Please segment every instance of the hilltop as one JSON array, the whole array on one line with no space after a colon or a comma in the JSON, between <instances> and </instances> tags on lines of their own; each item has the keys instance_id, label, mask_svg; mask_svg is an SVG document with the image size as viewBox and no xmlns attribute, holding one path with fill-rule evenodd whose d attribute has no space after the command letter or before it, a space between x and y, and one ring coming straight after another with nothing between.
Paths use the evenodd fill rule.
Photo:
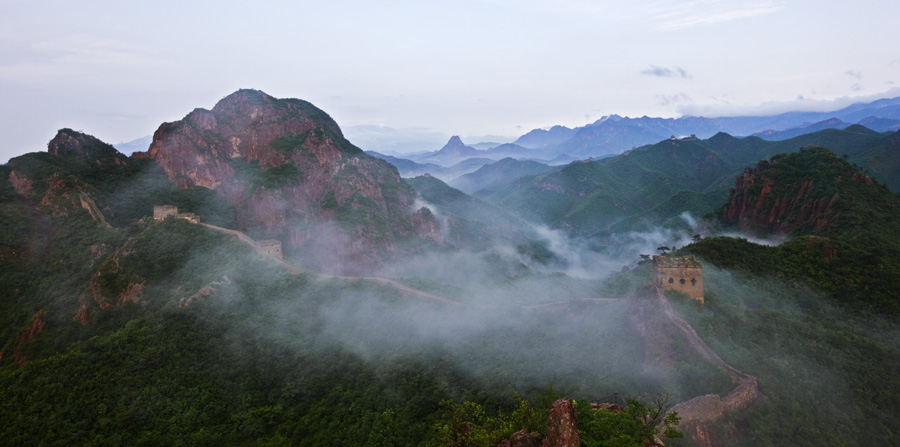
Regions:
<instances>
[{"instance_id":1,"label":"hilltop","mask_svg":"<svg viewBox=\"0 0 900 447\"><path fill-rule=\"evenodd\" d=\"M195 109L180 120L160 125L147 152L128 157L91 135L62 128L45 151L21 156L0 167L0 372L2 436L12 444L253 445L446 445L463 439L492 447L503 440L556 439L560 427L548 422L548 411L570 406L568 434L597 444L623 432L602 428L611 421L627 423L635 447L651 438L654 422L673 403L686 410L688 439L666 438L666 445L887 445L897 431L898 299L898 195L890 190L898 136L854 125L773 141L718 133L710 137L672 137L604 159L587 159L556 167L513 159L461 163L459 184L478 191L477 198L429 174L403 179L397 169L352 145L327 113L300 99L277 99L258 91L242 90L222 99L211 110ZM652 287L648 250L695 257L702 270L704 303ZM752 378L761 395L738 412L694 411L705 402L722 402ZM278 239L285 246L284 259L262 253L254 239ZM172 205L191 219L153 217L154 205ZM725 234L786 240L770 247Z\"/></svg>"},{"instance_id":2,"label":"hilltop","mask_svg":"<svg viewBox=\"0 0 900 447\"><path fill-rule=\"evenodd\" d=\"M563 229L573 234L601 234L633 229L640 230L656 225L679 226L684 225L680 216L686 211L699 218L726 201L733 181L747 166L780 153L793 152L810 145L827 147L872 172L872 178L888 185L900 185L896 168L896 145L899 133L881 134L854 124L844 129L828 129L773 143L756 137L737 138L721 132L706 140L694 137L669 138L652 145L643 146L614 157L577 161L540 175L525 176L483 196L487 201L532 221Z\"/></svg>"},{"instance_id":3,"label":"hilltop","mask_svg":"<svg viewBox=\"0 0 900 447\"><path fill-rule=\"evenodd\" d=\"M222 99L211 110L195 109L182 120L161 125L155 133L147 153L135 153L136 158L148 157L162 167L171 182L182 188L199 186L216 191L235 208L238 229L263 239L279 239L285 244L285 254L328 271L365 271L392 257L398 249L412 248L428 240L419 236L428 230L415 226L411 219L414 191L401 181L396 169L387 163L366 154L344 138L338 125L326 113L307 102L297 99L277 99L258 91L241 90Z\"/></svg>"}]
</instances>

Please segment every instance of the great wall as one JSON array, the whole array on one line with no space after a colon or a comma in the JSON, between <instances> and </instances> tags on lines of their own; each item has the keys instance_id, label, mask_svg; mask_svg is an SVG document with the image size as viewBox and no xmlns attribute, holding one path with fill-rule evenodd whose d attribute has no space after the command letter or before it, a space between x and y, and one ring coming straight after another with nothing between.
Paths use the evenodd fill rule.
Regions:
<instances>
[{"instance_id":1,"label":"great wall","mask_svg":"<svg viewBox=\"0 0 900 447\"><path fill-rule=\"evenodd\" d=\"M665 290L674 290L686 293L693 299L703 302L702 268L697 260L692 258L672 258L654 256L653 282L660 307L669 321L680 330L691 349L728 374L737 386L724 397L714 394L699 396L677 404L669 409L668 413L676 412L681 419L680 428L689 433L697 446L705 447L715 445L710 439L710 424L722 416L725 412L745 408L759 396L757 379L753 376L742 372L727 363L704 342L689 323L677 315L665 294ZM165 211L154 209L154 218L159 221L169 216L186 219L194 223L233 236L252 247L259 254L277 263L293 274L306 273L320 279L337 279L349 281L371 281L391 287L403 294L454 306L463 306L467 304L413 288L393 279L381 277L357 277L330 275L313 272L296 266L283 259L280 242L272 240L256 241L242 232L200 222L195 214L179 214L176 207L167 206ZM592 302L596 303L628 300L620 298L582 298L525 306L520 309L535 309L567 306L575 302ZM675 276L682 279L674 281Z\"/></svg>"},{"instance_id":2,"label":"great wall","mask_svg":"<svg viewBox=\"0 0 900 447\"><path fill-rule=\"evenodd\" d=\"M675 405L668 412L676 412L681 419L682 429L689 432L697 445L702 446L712 445L710 440L708 423L715 421L727 411L745 408L758 397L757 379L753 376L742 372L727 363L702 340L690 324L677 315L668 300L662 287L657 287L656 291L660 306L669 320L678 327L693 350L727 373L737 386L728 394L724 398L714 394L703 395Z\"/></svg>"}]
</instances>

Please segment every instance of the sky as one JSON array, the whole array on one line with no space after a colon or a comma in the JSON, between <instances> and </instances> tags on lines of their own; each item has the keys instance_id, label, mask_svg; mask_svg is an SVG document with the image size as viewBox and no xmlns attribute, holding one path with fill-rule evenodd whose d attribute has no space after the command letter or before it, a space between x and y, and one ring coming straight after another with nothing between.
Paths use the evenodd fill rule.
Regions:
<instances>
[{"instance_id":1,"label":"sky","mask_svg":"<svg viewBox=\"0 0 900 447\"><path fill-rule=\"evenodd\" d=\"M256 88L278 98L303 98L329 113L358 147L391 152L438 150L451 135L460 135L465 142L512 140L534 128L585 125L605 115L678 117L684 115L722 116L771 114L791 110L834 110L856 102L900 96L900 44L896 25L900 4L895 0L738 0L590 1L586 0L326 1L85 1L0 0L0 162L27 152L42 151L59 128L74 128L116 145L152 134L161 123L178 120L195 108L211 109L218 100L241 88Z\"/></svg>"}]
</instances>

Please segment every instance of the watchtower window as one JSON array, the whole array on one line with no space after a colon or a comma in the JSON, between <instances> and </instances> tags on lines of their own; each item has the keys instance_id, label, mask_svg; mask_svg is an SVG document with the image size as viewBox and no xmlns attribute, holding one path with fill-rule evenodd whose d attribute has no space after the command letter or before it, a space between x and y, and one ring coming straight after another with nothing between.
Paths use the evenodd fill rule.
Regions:
<instances>
[{"instance_id":1,"label":"watchtower window","mask_svg":"<svg viewBox=\"0 0 900 447\"><path fill-rule=\"evenodd\" d=\"M681 285L684 285L686 283L685 279L681 278L683 279L679 279L681 280L679 281Z\"/></svg>"},{"instance_id":2,"label":"watchtower window","mask_svg":"<svg viewBox=\"0 0 900 447\"><path fill-rule=\"evenodd\" d=\"M695 286L697 281L696 280L695 278L692 278L691 281L692 286Z\"/></svg>"},{"instance_id":3,"label":"watchtower window","mask_svg":"<svg viewBox=\"0 0 900 447\"><path fill-rule=\"evenodd\" d=\"M669 284L674 284L674 279L670 277L668 281Z\"/></svg>"}]
</instances>

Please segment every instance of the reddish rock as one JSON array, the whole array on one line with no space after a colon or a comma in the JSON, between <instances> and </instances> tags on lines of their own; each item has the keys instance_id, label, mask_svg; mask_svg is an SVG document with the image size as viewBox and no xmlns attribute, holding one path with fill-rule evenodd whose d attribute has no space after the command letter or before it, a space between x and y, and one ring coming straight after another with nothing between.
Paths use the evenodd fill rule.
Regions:
<instances>
[{"instance_id":1,"label":"reddish rock","mask_svg":"<svg viewBox=\"0 0 900 447\"><path fill-rule=\"evenodd\" d=\"M509 442L510 442L510 447L541 447L541 441L536 433L530 433L525 430L522 430L511 435Z\"/></svg>"},{"instance_id":2,"label":"reddish rock","mask_svg":"<svg viewBox=\"0 0 900 447\"><path fill-rule=\"evenodd\" d=\"M154 159L180 188L198 186L216 190L236 207L238 229L283 241L288 255L315 257L322 238L345 244L328 251L328 259L304 259L327 270L330 263L338 271L364 270L391 256L398 238L420 234L414 230L409 211L416 195L412 188L401 180L397 170L386 162L367 155L344 139L339 127L327 114L307 102L296 99L277 99L258 91L241 90L219 101L212 110L196 109L180 121L163 124L159 127L145 156Z\"/></svg>"},{"instance_id":3,"label":"reddish rock","mask_svg":"<svg viewBox=\"0 0 900 447\"><path fill-rule=\"evenodd\" d=\"M850 173L852 168L842 160L834 162L840 165L834 168L840 171L846 171L846 175L829 177L810 171L803 179L796 181L796 167L791 166L780 168L783 156L777 156L768 161L761 161L755 169L747 168L741 176L737 178L734 188L730 190L728 202L720 211L720 216L726 221L737 225L742 232L763 229L777 235L793 234L799 230L818 232L826 230L839 216L840 194L822 194L832 189L828 183L840 184L838 178L852 177L857 181L866 183L866 176L856 173ZM816 149L804 149L812 153ZM788 153L787 157L795 156Z\"/></svg>"},{"instance_id":4,"label":"reddish rock","mask_svg":"<svg viewBox=\"0 0 900 447\"><path fill-rule=\"evenodd\" d=\"M128 158L120 153L112 146L90 135L68 129L60 129L57 134L48 144L48 152L54 155L66 157L85 158L95 160L99 163L106 162L121 164Z\"/></svg>"},{"instance_id":5,"label":"reddish rock","mask_svg":"<svg viewBox=\"0 0 900 447\"><path fill-rule=\"evenodd\" d=\"M524 429L512 434L508 440L504 440L497 444L497 447L541 447L541 441L539 437L536 433L531 433Z\"/></svg>"},{"instance_id":6,"label":"reddish rock","mask_svg":"<svg viewBox=\"0 0 900 447\"><path fill-rule=\"evenodd\" d=\"M422 238L431 240L437 244L443 244L443 236L440 224L431 212L427 207L422 207L415 213L410 216L411 223L415 232Z\"/></svg>"},{"instance_id":7,"label":"reddish rock","mask_svg":"<svg viewBox=\"0 0 900 447\"><path fill-rule=\"evenodd\" d=\"M547 435L542 444L543 447L579 447L580 441L575 421L575 411L572 401L568 399L560 399L553 403L548 416L547 429Z\"/></svg>"},{"instance_id":8,"label":"reddish rock","mask_svg":"<svg viewBox=\"0 0 900 447\"><path fill-rule=\"evenodd\" d=\"M43 331L46 324L43 310L39 310L32 318L30 325L20 333L9 352L5 350L0 351L0 359L10 357L17 366L22 366L27 363L27 359L24 353L22 352L26 345L34 340L35 335Z\"/></svg>"},{"instance_id":9,"label":"reddish rock","mask_svg":"<svg viewBox=\"0 0 900 447\"><path fill-rule=\"evenodd\" d=\"M29 179L25 177L21 176L15 171L11 171L8 178L15 191L19 194L26 197L31 190L32 184L33 182Z\"/></svg>"}]
</instances>

